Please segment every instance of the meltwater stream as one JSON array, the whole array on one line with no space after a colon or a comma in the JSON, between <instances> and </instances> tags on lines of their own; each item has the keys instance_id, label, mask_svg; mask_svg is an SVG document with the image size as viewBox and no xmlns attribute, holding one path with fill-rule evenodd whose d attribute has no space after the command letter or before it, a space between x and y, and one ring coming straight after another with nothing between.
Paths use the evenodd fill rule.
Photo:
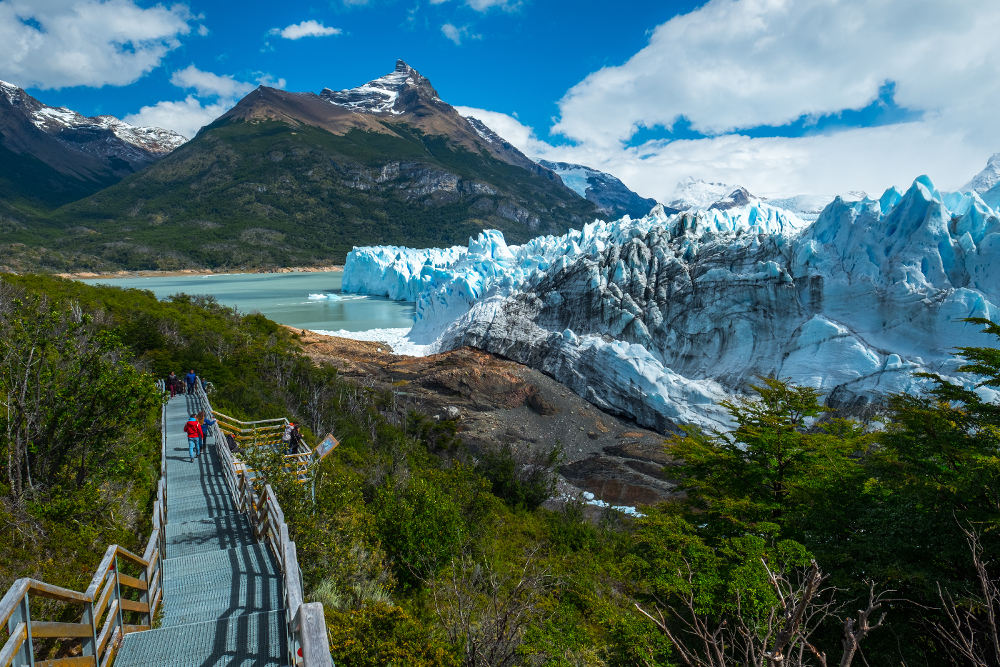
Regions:
<instances>
[{"instance_id":1,"label":"meltwater stream","mask_svg":"<svg viewBox=\"0 0 1000 667\"><path fill-rule=\"evenodd\" d=\"M224 305L234 307L243 313L258 312L279 323L303 329L360 331L407 328L413 324L414 303L394 301L385 298L340 293L342 272L327 272L225 274L86 279L81 282L150 290L161 300L178 293L211 295Z\"/></svg>"}]
</instances>

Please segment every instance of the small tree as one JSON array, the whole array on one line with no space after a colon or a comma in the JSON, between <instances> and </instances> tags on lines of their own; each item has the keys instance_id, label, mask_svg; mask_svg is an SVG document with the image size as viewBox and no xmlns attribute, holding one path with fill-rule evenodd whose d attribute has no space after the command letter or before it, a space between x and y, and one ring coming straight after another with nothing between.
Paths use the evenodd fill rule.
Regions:
<instances>
[{"instance_id":1,"label":"small tree","mask_svg":"<svg viewBox=\"0 0 1000 667\"><path fill-rule=\"evenodd\" d=\"M638 603L634 606L668 636L681 660L689 667L728 667L735 664L759 667L806 667L810 665L829 666L828 652L816 639L823 625L832 620L841 624L842 630L840 667L849 667L857 655L862 641L874 630L881 626L885 617L883 595L876 595L873 585L869 589L867 604L854 615L843 617L836 599L836 589L825 584L827 579L814 560L808 567L790 574L772 571L762 558L761 563L773 593L770 603L756 613L741 590L736 592L729 611L717 616L707 612L696 594L695 573L689 565L681 574L690 584L678 603L671 606L661 601L649 611Z\"/></svg>"},{"instance_id":2,"label":"small tree","mask_svg":"<svg viewBox=\"0 0 1000 667\"><path fill-rule=\"evenodd\" d=\"M865 430L858 423L841 419L819 419L829 416L829 410L820 401L820 392L811 388L794 386L775 378L763 378L760 384L752 386L756 396L723 402L737 426L732 432L707 432L692 426L681 435L668 440L669 453L681 462L675 470L681 489L687 493L687 503L698 512L708 512L716 527L727 526L735 535L745 531L781 532L790 523L812 490L825 478L843 478L856 474L858 467L850 455L867 446Z\"/></svg>"}]
</instances>

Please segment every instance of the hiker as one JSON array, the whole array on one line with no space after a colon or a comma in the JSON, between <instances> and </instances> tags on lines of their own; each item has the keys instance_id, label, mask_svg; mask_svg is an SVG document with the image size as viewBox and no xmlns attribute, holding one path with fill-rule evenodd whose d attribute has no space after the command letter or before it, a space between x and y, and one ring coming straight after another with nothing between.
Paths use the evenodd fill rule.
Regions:
<instances>
[{"instance_id":1,"label":"hiker","mask_svg":"<svg viewBox=\"0 0 1000 667\"><path fill-rule=\"evenodd\" d=\"M214 419L211 414L207 414L204 418L202 426L203 430L202 445L205 446L207 442L207 435L212 431L212 427L218 422Z\"/></svg>"},{"instance_id":2,"label":"hiker","mask_svg":"<svg viewBox=\"0 0 1000 667\"><path fill-rule=\"evenodd\" d=\"M189 419L185 424L183 429L188 437L189 458L192 462L196 456L200 456L200 446L203 436L203 432L197 416L195 413L191 413Z\"/></svg>"},{"instance_id":3,"label":"hiker","mask_svg":"<svg viewBox=\"0 0 1000 667\"><path fill-rule=\"evenodd\" d=\"M188 394L194 394L195 388L195 384L197 380L197 376L192 368L185 377L186 382L187 386L187 390Z\"/></svg>"},{"instance_id":4,"label":"hiker","mask_svg":"<svg viewBox=\"0 0 1000 667\"><path fill-rule=\"evenodd\" d=\"M292 434L295 428L294 422L289 422L286 426L283 434L281 440L284 446L283 448L286 452L291 453L290 448L291 446Z\"/></svg>"},{"instance_id":5,"label":"hiker","mask_svg":"<svg viewBox=\"0 0 1000 667\"><path fill-rule=\"evenodd\" d=\"M176 396L177 390L177 384L179 380L176 375L174 371L171 371L167 377L165 381L166 389L170 391L170 397L173 398Z\"/></svg>"},{"instance_id":6,"label":"hiker","mask_svg":"<svg viewBox=\"0 0 1000 667\"><path fill-rule=\"evenodd\" d=\"M298 424L293 424L289 443L288 454L293 454L298 453L300 444L303 440Z\"/></svg>"}]
</instances>

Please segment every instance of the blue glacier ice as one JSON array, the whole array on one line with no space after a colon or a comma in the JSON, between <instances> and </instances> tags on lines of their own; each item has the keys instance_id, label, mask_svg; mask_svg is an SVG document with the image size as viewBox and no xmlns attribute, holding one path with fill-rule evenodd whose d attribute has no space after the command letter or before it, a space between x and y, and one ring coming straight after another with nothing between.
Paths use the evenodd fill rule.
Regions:
<instances>
[{"instance_id":1,"label":"blue glacier ice","mask_svg":"<svg viewBox=\"0 0 1000 667\"><path fill-rule=\"evenodd\" d=\"M913 371L955 373L954 348L992 342L964 317L999 318L1000 216L978 193L941 193L927 176L918 177L904 193L892 187L877 199L833 200L812 224L760 201L724 210L691 210L668 216L659 206L644 218L594 222L560 236L539 237L519 246L508 246L499 231L484 231L462 249L356 248L347 259L343 289L416 301L416 319L408 337L432 351L470 345L519 361L550 374L598 406L665 431L684 421L713 426L727 421L717 401L747 390L759 375L775 375L825 391L832 403L849 411L862 409L871 400L889 392L915 392L923 386Z\"/></svg>"}]
</instances>

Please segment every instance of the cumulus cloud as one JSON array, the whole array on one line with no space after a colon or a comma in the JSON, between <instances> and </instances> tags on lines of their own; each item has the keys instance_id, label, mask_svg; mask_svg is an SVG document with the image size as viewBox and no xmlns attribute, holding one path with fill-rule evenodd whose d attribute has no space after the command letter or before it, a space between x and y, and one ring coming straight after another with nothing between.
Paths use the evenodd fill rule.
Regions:
<instances>
[{"instance_id":1,"label":"cumulus cloud","mask_svg":"<svg viewBox=\"0 0 1000 667\"><path fill-rule=\"evenodd\" d=\"M309 19L296 24L289 25L284 28L274 28L269 31L271 35L278 35L284 39L293 40L297 40L306 37L318 37L336 35L342 34L342 30L338 28L325 26L320 22Z\"/></svg>"},{"instance_id":2,"label":"cumulus cloud","mask_svg":"<svg viewBox=\"0 0 1000 667\"><path fill-rule=\"evenodd\" d=\"M459 106L462 115L475 116L530 157L582 164L614 174L638 194L665 202L671 200L678 183L690 177L742 185L759 195L834 194L859 189L878 195L889 185L907 186L919 174L928 173L936 183L956 188L980 168L985 159L980 148L962 141L960 130L946 131L935 123L917 122L871 128L859 128L832 134L801 137L752 138L734 133L706 139L675 141L650 141L637 146L607 146L599 143L553 144L539 139L535 131L515 118L501 113Z\"/></svg>"},{"instance_id":3,"label":"cumulus cloud","mask_svg":"<svg viewBox=\"0 0 1000 667\"><path fill-rule=\"evenodd\" d=\"M485 12L493 8L511 11L519 8L521 4L520 0L464 0L463 4L479 12ZM449 0L429 0L431 5L439 5L451 1Z\"/></svg>"},{"instance_id":4,"label":"cumulus cloud","mask_svg":"<svg viewBox=\"0 0 1000 667\"><path fill-rule=\"evenodd\" d=\"M468 25L459 27L450 23L442 24L441 30L443 35L455 44L460 45L465 39L479 39L480 35L473 33Z\"/></svg>"},{"instance_id":5,"label":"cumulus cloud","mask_svg":"<svg viewBox=\"0 0 1000 667\"><path fill-rule=\"evenodd\" d=\"M677 182L689 176L742 184L763 195L830 194L859 188L874 193L890 185L908 185L917 174L928 173L942 188L960 187L1000 146L1000 126L993 111L1000 106L1000 54L994 37L1000 30L1000 4L965 0L943 3L938 0L814 0L806 3L783 0L712 0L698 9L665 22L653 30L647 45L622 65L597 70L567 92L560 102L560 116L551 130L571 140L567 146L544 141L514 118L485 114L478 117L530 155L585 164L613 172L640 194L668 200ZM745 129L777 125L870 106L886 83L892 81L896 105L914 111L917 119L876 127L842 128L800 137L752 137ZM671 127L680 119L709 138L683 141L635 141L641 128Z\"/></svg>"},{"instance_id":6,"label":"cumulus cloud","mask_svg":"<svg viewBox=\"0 0 1000 667\"><path fill-rule=\"evenodd\" d=\"M194 94L189 94L182 100L167 100L143 107L137 112L126 116L123 120L134 125L158 127L170 129L187 137L192 137L204 126L210 123L229 109L243 96L259 84L280 87L285 87L285 80L263 73L255 73L256 83L242 81L231 75L221 75L201 70L193 64L171 75L171 83L180 88L194 90Z\"/></svg>"},{"instance_id":7,"label":"cumulus cloud","mask_svg":"<svg viewBox=\"0 0 1000 667\"><path fill-rule=\"evenodd\" d=\"M131 0L6 0L0 3L0 43L5 45L0 51L0 76L20 85L48 89L80 85L93 86L129 84L159 65L166 53L180 45L179 38L190 33L195 19L185 5L141 7Z\"/></svg>"},{"instance_id":8,"label":"cumulus cloud","mask_svg":"<svg viewBox=\"0 0 1000 667\"><path fill-rule=\"evenodd\" d=\"M996 100L1000 66L995 39L1000 26L1000 5L972 0L880 0L876 2L825 0L790 2L783 0L713 0L698 10L672 19L654 29L649 44L621 66L602 68L572 88L560 103L562 117L555 130L577 139L625 140L640 126L671 125L683 115L695 129L712 135L762 125L781 125L799 117L862 108L876 99L884 82L895 81L896 102L905 107L935 110L986 98Z\"/></svg>"},{"instance_id":9,"label":"cumulus cloud","mask_svg":"<svg viewBox=\"0 0 1000 667\"><path fill-rule=\"evenodd\" d=\"M182 88L194 89L199 96L218 96L229 98L244 95L254 88L253 84L236 80L233 76L216 74L201 70L190 64L187 68L174 72L170 80L173 85Z\"/></svg>"},{"instance_id":10,"label":"cumulus cloud","mask_svg":"<svg viewBox=\"0 0 1000 667\"><path fill-rule=\"evenodd\" d=\"M534 129L522 123L515 117L504 113L464 106L455 106L455 108L462 116L475 118L481 121L491 129L523 152L530 156L545 157L554 147L539 139L536 134Z\"/></svg>"},{"instance_id":11,"label":"cumulus cloud","mask_svg":"<svg viewBox=\"0 0 1000 667\"><path fill-rule=\"evenodd\" d=\"M191 94L185 99L177 101L160 101L155 104L142 107L138 112L125 116L123 120L134 125L169 129L189 138L193 137L201 127L210 123L231 107L231 100L204 103Z\"/></svg>"}]
</instances>

